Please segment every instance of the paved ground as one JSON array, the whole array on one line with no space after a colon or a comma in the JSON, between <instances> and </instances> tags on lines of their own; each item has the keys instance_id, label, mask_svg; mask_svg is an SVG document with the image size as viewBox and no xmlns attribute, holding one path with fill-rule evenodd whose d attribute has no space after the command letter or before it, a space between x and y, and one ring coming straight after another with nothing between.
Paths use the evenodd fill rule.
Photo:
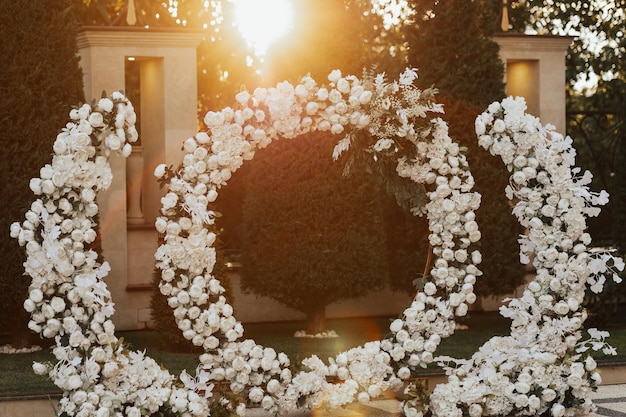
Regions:
<instances>
[{"instance_id":1,"label":"paved ground","mask_svg":"<svg viewBox=\"0 0 626 417\"><path fill-rule=\"evenodd\" d=\"M614 417L626 417L626 384L616 384L614 385L604 385L600 386L597 392L593 394L593 399L596 404L598 409L595 415L597 416Z\"/></svg>"},{"instance_id":2,"label":"paved ground","mask_svg":"<svg viewBox=\"0 0 626 417\"><path fill-rule=\"evenodd\" d=\"M373 402L366 406L357 404L352 405L344 409L331 412L312 411L291 413L288 417L399 417L398 402L394 400L383 400ZM610 384L600 386L599 390L594 394L593 398L598 407L597 412L588 417L626 417L626 383ZM46 398L26 400L0 401L0 417L55 417L51 400ZM260 409L249 409L246 415L250 417L270 417Z\"/></svg>"},{"instance_id":3,"label":"paved ground","mask_svg":"<svg viewBox=\"0 0 626 417\"><path fill-rule=\"evenodd\" d=\"M290 417L302 417L306 416L323 417L386 417L399 416L398 403L396 400L383 400L379 401L374 401L367 405L353 404L344 409L334 410L331 412L319 411L290 413ZM602 385L593 396L594 401L598 407L598 411L588 417L626 417L626 384L614 384L612 385ZM261 410L249 409L246 415L252 417L267 417Z\"/></svg>"}]
</instances>

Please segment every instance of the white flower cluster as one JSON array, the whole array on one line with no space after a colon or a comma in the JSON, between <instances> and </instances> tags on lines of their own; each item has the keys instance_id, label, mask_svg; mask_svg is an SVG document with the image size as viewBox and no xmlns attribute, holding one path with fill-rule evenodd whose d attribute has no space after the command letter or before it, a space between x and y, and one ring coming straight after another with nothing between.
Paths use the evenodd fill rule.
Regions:
<instances>
[{"instance_id":1,"label":"white flower cluster","mask_svg":"<svg viewBox=\"0 0 626 417\"><path fill-rule=\"evenodd\" d=\"M586 217L599 214L599 206L609 201L606 192L592 193L587 186L592 178L589 173L576 177L579 171L574 165L575 150L571 146L572 141L555 132L553 127L541 125L538 119L525 113L526 105L522 98L508 98L490 105L487 111L478 117L475 124L479 143L493 154L501 157L511 172L507 195L516 201L514 213L528 232L520 238L522 262L532 262L537 276L526 288L521 298L512 300L501 311L502 315L512 319L511 336L491 338L468 362L441 358L457 364L457 369L448 368L450 382L436 387L431 397L433 415L446 417L515 415L526 416L547 414L555 417L585 415L594 408L589 394L601 380L591 356L581 354L590 348L611 353L612 349L604 343L604 334L590 329L591 340L581 342L581 330L588 313L581 307L586 287L599 291L610 272L618 282L617 270L624 268L624 261L606 252L594 253L587 249L592 239L586 231Z\"/></svg>"},{"instance_id":2,"label":"white flower cluster","mask_svg":"<svg viewBox=\"0 0 626 417\"><path fill-rule=\"evenodd\" d=\"M92 245L96 239L95 217L98 213L96 194L110 185L112 178L108 157L112 152L127 156L131 153L131 145L138 137L135 127L136 116L132 105L123 94L116 92L109 98L103 98L91 105L85 104L70 112L70 121L56 138L52 162L40 169L40 177L30 180L30 188L37 197L26 214L26 221L11 225L11 234L26 250L25 272L32 278L24 308L31 314L29 328L47 338L55 338L56 346L53 351L57 364L35 363L32 367L37 374L48 375L65 394L60 403L60 413L80 417L102 417L114 415L138 416L155 413L161 409L167 408L178 414L195 415L207 408L207 401L192 390L177 388L174 377L141 352L129 352L116 338L111 317L114 312L111 296L103 279L109 271L109 263L100 264Z\"/></svg>"},{"instance_id":3,"label":"white flower cluster","mask_svg":"<svg viewBox=\"0 0 626 417\"><path fill-rule=\"evenodd\" d=\"M253 94L243 91L236 95L237 109L226 108L219 112L208 112L204 120L208 130L184 141L185 156L179 169L158 166L154 174L168 186L162 201L162 216L156 220L156 228L163 236L163 243L156 252L157 267L161 269L161 290L167 297L179 327L186 338L207 352L200 357L199 373L212 380L228 383L231 390L250 404L258 404L270 411L294 408L304 400L307 406L319 405L321 400L330 408L346 404L356 399L364 401L415 376L417 369L433 361L433 354L442 339L454 332L454 316L464 316L476 297L473 291L481 256L476 246L480 236L474 213L480 202L480 195L471 191L473 180L464 156L448 135L447 125L439 118L429 119L429 114L442 112L442 106L434 102L432 92L424 94L414 86L416 71L408 68L396 82L387 83L383 74L372 79L361 80L354 76L342 76L338 69L330 73L328 86L318 86L311 77L304 77L296 87L284 81L273 88L255 90ZM430 201L425 208L413 207L416 213L424 209L428 214L431 243L435 257L431 278L402 317L392 324L393 338L352 350L325 364L315 357L302 362L309 370L292 376L287 358L247 340L240 343L244 328L233 316L233 310L223 294L224 289L213 273L215 254L214 214L210 205L234 172L259 149L280 138L294 138L310 131L325 131L344 136L335 149L335 158L352 146L364 146L377 155L396 156L398 174L424 186ZM411 148L410 154L395 154L400 143Z\"/></svg>"}]
</instances>

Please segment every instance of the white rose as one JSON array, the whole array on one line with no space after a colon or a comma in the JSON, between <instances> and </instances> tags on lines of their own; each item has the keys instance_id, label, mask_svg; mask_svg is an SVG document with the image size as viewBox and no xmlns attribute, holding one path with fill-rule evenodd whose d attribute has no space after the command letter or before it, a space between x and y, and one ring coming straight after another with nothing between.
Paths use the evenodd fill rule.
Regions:
<instances>
[{"instance_id":1,"label":"white rose","mask_svg":"<svg viewBox=\"0 0 626 417\"><path fill-rule=\"evenodd\" d=\"M72 375L67 381L65 385L65 386L67 390L75 390L81 387L83 384L81 377L78 375Z\"/></svg>"},{"instance_id":2,"label":"white rose","mask_svg":"<svg viewBox=\"0 0 626 417\"><path fill-rule=\"evenodd\" d=\"M329 93L327 89L325 88L320 88L317 92L317 97L319 101L324 101L328 99Z\"/></svg>"},{"instance_id":3,"label":"white rose","mask_svg":"<svg viewBox=\"0 0 626 417\"><path fill-rule=\"evenodd\" d=\"M486 128L484 122L478 116L475 121L475 132L477 136L481 136L482 135L486 132Z\"/></svg>"},{"instance_id":4,"label":"white rose","mask_svg":"<svg viewBox=\"0 0 626 417\"><path fill-rule=\"evenodd\" d=\"M570 311L569 307L567 303L563 301L559 301L561 302L556 303L553 309L558 315L565 315Z\"/></svg>"},{"instance_id":5,"label":"white rose","mask_svg":"<svg viewBox=\"0 0 626 417\"><path fill-rule=\"evenodd\" d=\"M424 350L432 353L436 351L438 344L436 340L432 340L430 339L424 343Z\"/></svg>"},{"instance_id":6,"label":"white rose","mask_svg":"<svg viewBox=\"0 0 626 417\"><path fill-rule=\"evenodd\" d=\"M242 91L242 92L237 93L235 97L236 101L244 105L246 105L249 100L251 97L251 95L246 91Z\"/></svg>"},{"instance_id":7,"label":"white rose","mask_svg":"<svg viewBox=\"0 0 626 417\"><path fill-rule=\"evenodd\" d=\"M262 389L258 387L255 387L250 390L248 398L254 403L259 403L263 399L264 393Z\"/></svg>"},{"instance_id":8,"label":"white rose","mask_svg":"<svg viewBox=\"0 0 626 417\"><path fill-rule=\"evenodd\" d=\"M575 299L573 298L569 298L567 301L568 306L571 311L577 311L579 307L579 302Z\"/></svg>"},{"instance_id":9,"label":"white rose","mask_svg":"<svg viewBox=\"0 0 626 417\"><path fill-rule=\"evenodd\" d=\"M49 195L53 194L56 188L54 184L51 180L45 179L41 184L41 190L44 194Z\"/></svg>"},{"instance_id":10,"label":"white rose","mask_svg":"<svg viewBox=\"0 0 626 417\"><path fill-rule=\"evenodd\" d=\"M29 299L33 301L35 303L40 303L43 299L43 293L39 288L35 288L31 290L29 294Z\"/></svg>"},{"instance_id":11,"label":"white rose","mask_svg":"<svg viewBox=\"0 0 626 417\"><path fill-rule=\"evenodd\" d=\"M214 336L210 336L205 339L205 340L203 344L204 348L210 350L215 349L219 346L219 342L220 343L218 338Z\"/></svg>"},{"instance_id":12,"label":"white rose","mask_svg":"<svg viewBox=\"0 0 626 417\"><path fill-rule=\"evenodd\" d=\"M449 199L444 199L442 203L442 207L444 211L448 212L452 212L455 208L456 207L455 202ZM452 188L456 188L458 187L454 187Z\"/></svg>"},{"instance_id":13,"label":"white rose","mask_svg":"<svg viewBox=\"0 0 626 417\"><path fill-rule=\"evenodd\" d=\"M341 92L335 89L334 89L330 91L329 94L328 98L330 102L335 104L340 102L341 100L342 102L342 96Z\"/></svg>"},{"instance_id":14,"label":"white rose","mask_svg":"<svg viewBox=\"0 0 626 417\"><path fill-rule=\"evenodd\" d=\"M261 402L261 405L263 409L268 410L272 407L274 406L274 401L272 397L265 395L267 396L264 396Z\"/></svg>"},{"instance_id":15,"label":"white rose","mask_svg":"<svg viewBox=\"0 0 626 417\"><path fill-rule=\"evenodd\" d=\"M344 78L342 78L337 81L337 88L340 92L345 94L349 93L351 89L349 81Z\"/></svg>"},{"instance_id":16,"label":"white rose","mask_svg":"<svg viewBox=\"0 0 626 417\"><path fill-rule=\"evenodd\" d=\"M432 363L433 359L433 354L430 352L425 351L424 353L423 351L421 358L422 362L427 363L427 364Z\"/></svg>"},{"instance_id":17,"label":"white rose","mask_svg":"<svg viewBox=\"0 0 626 417\"><path fill-rule=\"evenodd\" d=\"M570 367L570 373L577 376L581 377L583 376L585 372L585 368L583 363L578 362L574 362Z\"/></svg>"},{"instance_id":18,"label":"white rose","mask_svg":"<svg viewBox=\"0 0 626 417\"><path fill-rule=\"evenodd\" d=\"M548 217L554 217L556 213L556 209L553 206L549 205L544 205L541 209L540 211L543 216Z\"/></svg>"},{"instance_id":19,"label":"white rose","mask_svg":"<svg viewBox=\"0 0 626 417\"><path fill-rule=\"evenodd\" d=\"M331 72L328 76L328 79L329 81L334 83L338 81L341 77L341 71L337 69L336 69L332 71Z\"/></svg>"},{"instance_id":20,"label":"white rose","mask_svg":"<svg viewBox=\"0 0 626 417\"><path fill-rule=\"evenodd\" d=\"M563 405L556 403L558 404L553 404L552 408L551 406L551 411L552 417L563 417L565 414L565 408Z\"/></svg>"},{"instance_id":21,"label":"white rose","mask_svg":"<svg viewBox=\"0 0 626 417\"><path fill-rule=\"evenodd\" d=\"M344 131L344 127L340 124L338 123L331 125L331 133L335 134L336 135L340 134Z\"/></svg>"},{"instance_id":22,"label":"white rose","mask_svg":"<svg viewBox=\"0 0 626 417\"><path fill-rule=\"evenodd\" d=\"M433 295L437 292L437 288L435 284L431 282L427 282L424 286L424 293L428 295ZM447 269L445 268L438 268L437 272L439 275L439 270L445 270L446 276L447 274Z\"/></svg>"},{"instance_id":23,"label":"white rose","mask_svg":"<svg viewBox=\"0 0 626 417\"><path fill-rule=\"evenodd\" d=\"M482 261L482 257L481 253L477 250L476 250L471 253L472 264L477 265L481 263Z\"/></svg>"},{"instance_id":24,"label":"white rose","mask_svg":"<svg viewBox=\"0 0 626 417\"><path fill-rule=\"evenodd\" d=\"M301 98L305 98L308 96L308 92L307 87L301 84L297 84L294 90L295 94L295 95Z\"/></svg>"},{"instance_id":25,"label":"white rose","mask_svg":"<svg viewBox=\"0 0 626 417\"><path fill-rule=\"evenodd\" d=\"M409 334L406 330L402 329L396 333L396 339L401 343L409 339L410 335Z\"/></svg>"},{"instance_id":26,"label":"white rose","mask_svg":"<svg viewBox=\"0 0 626 417\"><path fill-rule=\"evenodd\" d=\"M33 362L32 368L35 374L40 375L44 375L48 374L48 368L45 364L37 362Z\"/></svg>"},{"instance_id":27,"label":"white rose","mask_svg":"<svg viewBox=\"0 0 626 417\"><path fill-rule=\"evenodd\" d=\"M220 112L214 112L210 111L212 112L207 112L207 113L204 118L204 122L207 127L212 128L217 127L223 124L225 120L224 116L225 115Z\"/></svg>"},{"instance_id":28,"label":"white rose","mask_svg":"<svg viewBox=\"0 0 626 417\"><path fill-rule=\"evenodd\" d=\"M482 408L479 404L473 403L475 404L471 404L469 408L469 413L470 417L478 417L482 416L483 409Z\"/></svg>"},{"instance_id":29,"label":"white rose","mask_svg":"<svg viewBox=\"0 0 626 417\"><path fill-rule=\"evenodd\" d=\"M533 282L529 283L528 288L531 292L535 293L540 291L542 287L541 286L537 281L531 281Z\"/></svg>"},{"instance_id":30,"label":"white rose","mask_svg":"<svg viewBox=\"0 0 626 417\"><path fill-rule=\"evenodd\" d=\"M178 200L178 196L174 193L170 192L165 195L165 196L161 198L161 203L164 210L175 207Z\"/></svg>"},{"instance_id":31,"label":"white rose","mask_svg":"<svg viewBox=\"0 0 626 417\"><path fill-rule=\"evenodd\" d=\"M59 313L65 310L65 305L66 307L65 300L56 296L51 299L50 304L53 310L57 313Z\"/></svg>"},{"instance_id":32,"label":"white rose","mask_svg":"<svg viewBox=\"0 0 626 417\"><path fill-rule=\"evenodd\" d=\"M517 184L525 184L527 180L525 173L522 171L517 171L513 173L512 178L513 182Z\"/></svg>"},{"instance_id":33,"label":"white rose","mask_svg":"<svg viewBox=\"0 0 626 417\"><path fill-rule=\"evenodd\" d=\"M308 115L312 115L316 113L319 109L319 104L316 102L308 102L306 106L306 112Z\"/></svg>"},{"instance_id":34,"label":"white rose","mask_svg":"<svg viewBox=\"0 0 626 417\"><path fill-rule=\"evenodd\" d=\"M357 399L359 403L364 404L365 404L369 403L370 399L370 397L368 393L366 392L359 392L358 396L357 394Z\"/></svg>"},{"instance_id":35,"label":"white rose","mask_svg":"<svg viewBox=\"0 0 626 417\"><path fill-rule=\"evenodd\" d=\"M108 113L112 111L113 109L113 102L108 98L101 98L98 103L98 107Z\"/></svg>"},{"instance_id":36,"label":"white rose","mask_svg":"<svg viewBox=\"0 0 626 417\"><path fill-rule=\"evenodd\" d=\"M489 147L493 144L493 140L491 136L489 135L480 135L478 140L479 146L483 147L485 149L489 149Z\"/></svg>"},{"instance_id":37,"label":"white rose","mask_svg":"<svg viewBox=\"0 0 626 417\"><path fill-rule=\"evenodd\" d=\"M160 164L155 168L154 172L154 176L157 178L161 178L165 175L166 171L166 165L164 164Z\"/></svg>"},{"instance_id":38,"label":"white rose","mask_svg":"<svg viewBox=\"0 0 626 417\"><path fill-rule=\"evenodd\" d=\"M402 367L397 371L397 375L399 379L405 380L409 378L410 378L411 374L410 369L407 367Z\"/></svg>"},{"instance_id":39,"label":"white rose","mask_svg":"<svg viewBox=\"0 0 626 417\"><path fill-rule=\"evenodd\" d=\"M396 361L400 361L401 360L405 357L406 353L403 347L396 345L392 350L390 353L391 357Z\"/></svg>"},{"instance_id":40,"label":"white rose","mask_svg":"<svg viewBox=\"0 0 626 417\"><path fill-rule=\"evenodd\" d=\"M431 309L430 309L425 312L425 316L426 320L430 322L434 322L437 318L437 313L435 310Z\"/></svg>"},{"instance_id":41,"label":"white rose","mask_svg":"<svg viewBox=\"0 0 626 417\"><path fill-rule=\"evenodd\" d=\"M527 165L527 161L526 157L522 155L518 155L513 161L513 165L517 168L523 168Z\"/></svg>"},{"instance_id":42,"label":"white rose","mask_svg":"<svg viewBox=\"0 0 626 417\"><path fill-rule=\"evenodd\" d=\"M556 398L557 394L556 393L553 389L548 388L544 390L543 391L541 397L543 401L547 402L548 403L552 401Z\"/></svg>"},{"instance_id":43,"label":"white rose","mask_svg":"<svg viewBox=\"0 0 626 417\"><path fill-rule=\"evenodd\" d=\"M477 298L476 294L472 292L465 295L465 301L469 304L474 304Z\"/></svg>"},{"instance_id":44,"label":"white rose","mask_svg":"<svg viewBox=\"0 0 626 417\"><path fill-rule=\"evenodd\" d=\"M585 361L585 369L588 371L592 371L596 369L597 365L596 361L590 356L588 356Z\"/></svg>"},{"instance_id":45,"label":"white rose","mask_svg":"<svg viewBox=\"0 0 626 417\"><path fill-rule=\"evenodd\" d=\"M506 129L506 125L504 121L500 119L496 119L494 122L493 127L495 132L500 133L504 132Z\"/></svg>"},{"instance_id":46,"label":"white rose","mask_svg":"<svg viewBox=\"0 0 626 417\"><path fill-rule=\"evenodd\" d=\"M520 381L519 381L515 383L515 390L520 393L525 394L529 392L531 387L530 386L528 383Z\"/></svg>"},{"instance_id":47,"label":"white rose","mask_svg":"<svg viewBox=\"0 0 626 417\"><path fill-rule=\"evenodd\" d=\"M390 330L391 332L396 333L402 329L404 324L402 320L400 319L396 319L391 323L390 328Z\"/></svg>"},{"instance_id":48,"label":"white rose","mask_svg":"<svg viewBox=\"0 0 626 417\"><path fill-rule=\"evenodd\" d=\"M469 308L467 304L466 303L462 303L456 308L455 313L455 315L459 317L464 317L467 313Z\"/></svg>"}]
</instances>

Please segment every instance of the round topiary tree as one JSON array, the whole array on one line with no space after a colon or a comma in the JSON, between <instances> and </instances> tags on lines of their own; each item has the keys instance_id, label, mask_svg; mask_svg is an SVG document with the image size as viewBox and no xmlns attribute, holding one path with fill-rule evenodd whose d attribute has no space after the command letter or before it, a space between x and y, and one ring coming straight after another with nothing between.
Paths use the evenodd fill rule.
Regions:
<instances>
[{"instance_id":1,"label":"round topiary tree","mask_svg":"<svg viewBox=\"0 0 626 417\"><path fill-rule=\"evenodd\" d=\"M342 166L331 159L335 143L331 134L310 134L296 141L280 141L258 153L251 165L243 209L242 244L242 288L274 299L307 315L307 333L316 334L325 330L325 309L327 305L340 300L362 296L384 284L387 272L385 237L381 207L374 184L366 178L356 176L347 178L342 175Z\"/></svg>"}]
</instances>

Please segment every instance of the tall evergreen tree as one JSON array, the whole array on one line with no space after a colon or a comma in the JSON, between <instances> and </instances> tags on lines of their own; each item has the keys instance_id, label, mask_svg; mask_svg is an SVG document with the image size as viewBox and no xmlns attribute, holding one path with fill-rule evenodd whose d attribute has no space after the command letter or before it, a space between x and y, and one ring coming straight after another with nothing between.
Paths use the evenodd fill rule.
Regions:
<instances>
[{"instance_id":1,"label":"tall evergreen tree","mask_svg":"<svg viewBox=\"0 0 626 417\"><path fill-rule=\"evenodd\" d=\"M409 64L419 69L419 82L422 88L434 86L439 90L438 99L445 107L444 118L450 127L450 136L467 149L467 158L476 182L476 190L484 196L477 217L482 232L481 247L483 253L482 276L477 282L476 289L479 294L502 294L510 291L523 282L524 270L519 263L517 237L522 231L511 212L509 204L504 195L509 175L502 163L483 149L478 147L474 131L474 120L490 103L504 97L503 65L498 56L498 45L490 39L498 23L498 18L484 2L479 0L421 0L412 3L415 24L407 27L406 34ZM423 235L417 228L412 232Z\"/></svg>"},{"instance_id":2,"label":"tall evergreen tree","mask_svg":"<svg viewBox=\"0 0 626 417\"><path fill-rule=\"evenodd\" d=\"M82 73L79 67L75 37L77 27L71 0L36 0L24 2L2 0L0 6L3 15L0 21L0 54L4 63L0 68L0 142L2 157L0 163L0 192L3 202L0 208L0 251L3 255L0 264L0 333L10 333L14 345L22 345L28 342L27 322L28 318L21 305L26 298L30 278L23 276L24 250L8 235L11 222L22 220L33 199L33 193L28 189L31 177L38 176L40 167L50 162L53 142L57 134L66 123L71 106L83 100Z\"/></svg>"}]
</instances>

